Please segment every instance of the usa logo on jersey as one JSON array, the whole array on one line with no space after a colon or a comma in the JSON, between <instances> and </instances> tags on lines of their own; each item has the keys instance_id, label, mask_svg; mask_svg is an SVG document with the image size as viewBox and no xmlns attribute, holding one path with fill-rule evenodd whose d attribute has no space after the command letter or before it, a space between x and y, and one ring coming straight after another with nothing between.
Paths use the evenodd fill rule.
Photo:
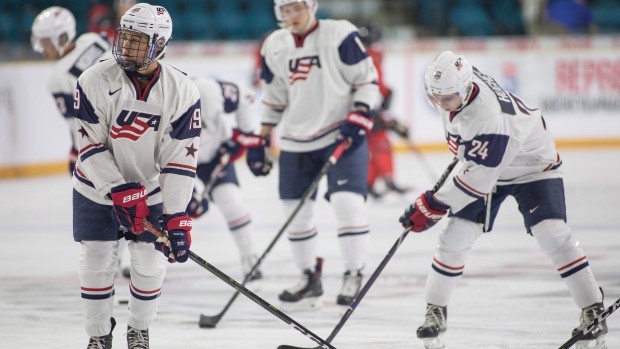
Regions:
<instances>
[{"instance_id":1,"label":"usa logo on jersey","mask_svg":"<svg viewBox=\"0 0 620 349\"><path fill-rule=\"evenodd\" d=\"M117 117L115 125L112 125L110 132L110 137L114 139L125 138L136 141L151 127L157 132L160 122L161 116L142 112L122 110L118 117Z\"/></svg>"},{"instance_id":2,"label":"usa logo on jersey","mask_svg":"<svg viewBox=\"0 0 620 349\"><path fill-rule=\"evenodd\" d=\"M318 54L317 56L310 56L298 58L294 60L289 60L289 69L291 73L289 77L289 82L292 86L296 81L301 80L306 80L313 66L316 66L321 69L321 65Z\"/></svg>"}]
</instances>

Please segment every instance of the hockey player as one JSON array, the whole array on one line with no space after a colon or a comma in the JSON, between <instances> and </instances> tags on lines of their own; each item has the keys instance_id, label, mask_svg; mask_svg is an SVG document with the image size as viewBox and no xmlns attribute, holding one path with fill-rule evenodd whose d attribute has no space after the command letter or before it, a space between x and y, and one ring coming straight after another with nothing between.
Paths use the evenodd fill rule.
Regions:
<instances>
[{"instance_id":1,"label":"hockey player","mask_svg":"<svg viewBox=\"0 0 620 349\"><path fill-rule=\"evenodd\" d=\"M73 96L78 77L86 69L104 59L112 58L108 38L92 33L85 33L74 41L76 33L74 15L65 8L55 6L42 11L35 19L32 26L32 33L31 42L34 50L42 53L47 60L57 60L48 83L48 89L52 95L60 112L68 123L71 137L71 148L69 154L69 169L71 175L74 171L77 154L76 148L78 135L75 125ZM117 272L129 277L129 268L127 257L122 258L127 252L127 244L123 239L119 247L119 259L122 259Z\"/></svg>"},{"instance_id":2,"label":"hockey player","mask_svg":"<svg viewBox=\"0 0 620 349\"><path fill-rule=\"evenodd\" d=\"M375 187L375 183L377 179L382 179L388 191L392 191L401 194L410 190L395 184L393 177L394 170L393 161L392 146L389 139L388 130L392 130L403 138L408 139L409 132L408 128L389 116L387 112L390 106L392 97L392 90L384 83L382 71L383 53L383 48L381 44L381 30L375 25L369 25L359 28L360 37L377 70L379 90L381 94L382 101L378 108L373 110L374 124L372 129L368 136L369 159L368 182L368 193L373 197L378 199L382 197L384 193L378 192Z\"/></svg>"},{"instance_id":3,"label":"hockey player","mask_svg":"<svg viewBox=\"0 0 620 349\"><path fill-rule=\"evenodd\" d=\"M82 305L86 330L90 338L88 348L112 348L114 276L120 226L126 230L125 237L130 240L131 274L127 335L128 349L149 348L149 326L153 322L166 270L164 254L170 262L186 262L191 242L191 221L185 210L190 199L195 175L201 125L199 92L189 78L175 68L160 62L172 35L172 20L164 7L140 3L132 7L122 18L120 27L116 30L112 52L114 58L91 67L80 76L75 93L76 125L78 132L79 155L74 174L73 221L74 240L81 243L82 251L79 265ZM170 245L155 241L156 237L142 227L144 220L168 230Z\"/></svg>"},{"instance_id":4,"label":"hockey player","mask_svg":"<svg viewBox=\"0 0 620 349\"><path fill-rule=\"evenodd\" d=\"M255 124L252 113L254 94L251 90L233 83L204 78L192 79L199 91L203 107L202 112L201 150L198 156L197 178L193 195L187 208L188 215L192 218L198 218L208 210L208 203L206 196L210 196L223 213L241 255L243 274L249 273L257 260L252 244L251 218L242 196L235 170L234 161L243 154L247 147L262 147L263 139L253 134ZM256 280L263 277L258 269L249 280ZM210 183L213 184L208 188L204 187ZM232 114L236 117L233 123ZM236 123L236 128L231 127Z\"/></svg>"},{"instance_id":5,"label":"hockey player","mask_svg":"<svg viewBox=\"0 0 620 349\"><path fill-rule=\"evenodd\" d=\"M426 88L430 100L439 110L444 126L448 147L463 164L457 175L436 192L427 191L414 201L399 219L403 226L411 226L413 231L421 232L431 227L448 213L448 222L439 237L426 287L425 298L427 303L426 320L417 331L417 336L425 341L427 348L444 348L440 338L447 328L447 304L463 272L466 259L475 241L485 231L490 231L501 203L509 195L516 199L528 233L536 239L539 246L552 262L565 282L576 305L581 309L580 324L573 333L584 328L604 309L602 296L585 254L566 223L566 211L560 157L556 151L555 144L539 109L531 106L517 96L502 89L493 78L472 67L465 57L446 50L439 55L427 69L425 75ZM589 342L596 342L595 348L605 348L604 339L607 327L604 322L580 342L581 348Z\"/></svg>"},{"instance_id":6,"label":"hockey player","mask_svg":"<svg viewBox=\"0 0 620 349\"><path fill-rule=\"evenodd\" d=\"M281 124L281 153L279 159L279 194L283 203L285 215L289 216L298 204L304 191L308 188L339 143L348 142L348 148L328 174L328 191L325 197L331 202L337 221L339 242L343 256L345 269L342 288L336 303L349 306L361 286L363 268L369 237L369 228L365 215L366 180L368 165L366 134L372 127L371 109L378 100L377 77L372 61L360 41L356 26L344 20L317 20L315 16L318 5L314 0L275 0L275 14L283 28L272 33L262 45L263 114L260 135L265 141L265 147L248 149L247 160L251 170L256 176L267 175L272 165L266 154L270 133L276 125ZM312 217L315 194L303 205L287 231L296 264L302 271L300 282L279 295L283 308L288 311L320 308L323 291L321 281L321 259L316 259L317 230Z\"/></svg>"},{"instance_id":7,"label":"hockey player","mask_svg":"<svg viewBox=\"0 0 620 349\"><path fill-rule=\"evenodd\" d=\"M76 146L77 142L77 135L74 118L73 96L78 77L83 71L104 58L111 58L109 51L110 45L106 39L95 33L85 33L75 40L76 34L76 22L72 13L65 8L54 6L44 10L38 14L32 25L31 43L34 51L42 53L46 60L56 61L52 73L47 84L47 88L53 97L59 111L66 121L69 127L71 138L71 148L69 154L69 172L73 173L77 156Z\"/></svg>"}]
</instances>

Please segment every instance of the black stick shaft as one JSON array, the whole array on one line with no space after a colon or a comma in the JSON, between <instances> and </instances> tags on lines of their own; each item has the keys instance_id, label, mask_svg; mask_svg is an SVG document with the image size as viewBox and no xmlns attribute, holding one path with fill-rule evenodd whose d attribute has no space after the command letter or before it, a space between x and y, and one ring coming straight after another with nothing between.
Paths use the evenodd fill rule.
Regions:
<instances>
[{"instance_id":1,"label":"black stick shaft","mask_svg":"<svg viewBox=\"0 0 620 349\"><path fill-rule=\"evenodd\" d=\"M330 349L337 349L330 344L278 309L240 284L232 278L204 260L190 250L189 253L189 258L202 267L210 272L224 282L238 291L257 304L271 313L312 340L319 345L319 348ZM149 222L145 220L143 223L144 228L160 238L164 241L168 240L166 232L154 226Z\"/></svg>"},{"instance_id":2,"label":"black stick shaft","mask_svg":"<svg viewBox=\"0 0 620 349\"><path fill-rule=\"evenodd\" d=\"M391 259L412 228L411 226L404 229L398 239L390 249L387 254L360 291L356 296L352 303L347 310L326 341L331 343L353 312L379 276L387 264ZM458 162L458 160L455 156L432 190L436 192L444 183L455 166ZM277 348L280 349L302 349L304 348L286 345L282 345Z\"/></svg>"},{"instance_id":3,"label":"black stick shaft","mask_svg":"<svg viewBox=\"0 0 620 349\"><path fill-rule=\"evenodd\" d=\"M343 142L338 146L336 148L317 176L303 194L300 201L266 249L256 262L249 273L245 277L242 282L243 287L249 281L251 277L258 268L267 254L268 254L295 217L307 199L316 189L321 179L338 160L344 151L347 145L347 142ZM201 315L199 322L199 327L215 327L216 325L234 302L239 294L237 291L231 298L219 314L212 316Z\"/></svg>"},{"instance_id":4,"label":"black stick shaft","mask_svg":"<svg viewBox=\"0 0 620 349\"><path fill-rule=\"evenodd\" d=\"M559 347L559 349L568 349L578 342L581 338L589 333L597 327L601 323L610 315L616 310L620 307L620 299L618 299L610 306L604 311L596 318L595 318L593 322L587 326L582 330L578 332L574 335L566 342Z\"/></svg>"},{"instance_id":5,"label":"black stick shaft","mask_svg":"<svg viewBox=\"0 0 620 349\"><path fill-rule=\"evenodd\" d=\"M229 161L230 155L226 154L220 158L220 161L216 167L213 171L210 177L209 182L205 184L205 188L204 188L202 196L202 197L206 199L218 178L219 175L227 165Z\"/></svg>"}]
</instances>

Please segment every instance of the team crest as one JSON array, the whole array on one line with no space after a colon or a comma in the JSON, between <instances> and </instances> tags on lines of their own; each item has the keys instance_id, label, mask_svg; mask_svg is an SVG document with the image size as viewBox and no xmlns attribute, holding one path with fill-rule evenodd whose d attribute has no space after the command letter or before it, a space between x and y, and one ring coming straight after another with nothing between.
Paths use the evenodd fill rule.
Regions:
<instances>
[{"instance_id":1,"label":"team crest","mask_svg":"<svg viewBox=\"0 0 620 349\"><path fill-rule=\"evenodd\" d=\"M132 11L132 13L136 13L140 11L142 8L140 7L136 7L138 8L134 8Z\"/></svg>"},{"instance_id":2,"label":"team crest","mask_svg":"<svg viewBox=\"0 0 620 349\"><path fill-rule=\"evenodd\" d=\"M455 63L455 68L456 66L457 71L461 71L459 70L461 69L463 65L462 60L461 58L458 58Z\"/></svg>"},{"instance_id":3,"label":"team crest","mask_svg":"<svg viewBox=\"0 0 620 349\"><path fill-rule=\"evenodd\" d=\"M129 139L136 142L150 127L157 131L160 123L161 116L142 112L122 110L116 120L115 125L112 125L110 132L110 137L114 139L123 138Z\"/></svg>"},{"instance_id":4,"label":"team crest","mask_svg":"<svg viewBox=\"0 0 620 349\"><path fill-rule=\"evenodd\" d=\"M292 60L289 61L289 71L292 73L289 77L289 82L292 86L296 81L301 80L306 80L313 66L316 66L317 68L321 68L320 60L318 55L316 56L311 56L303 57Z\"/></svg>"},{"instance_id":5,"label":"team crest","mask_svg":"<svg viewBox=\"0 0 620 349\"><path fill-rule=\"evenodd\" d=\"M435 71L433 77L434 75L434 79L437 80L439 80L441 78L442 74L442 72L440 71Z\"/></svg>"},{"instance_id":6,"label":"team crest","mask_svg":"<svg viewBox=\"0 0 620 349\"><path fill-rule=\"evenodd\" d=\"M156 10L157 15L164 15L166 11L165 8L161 7L157 7Z\"/></svg>"}]
</instances>

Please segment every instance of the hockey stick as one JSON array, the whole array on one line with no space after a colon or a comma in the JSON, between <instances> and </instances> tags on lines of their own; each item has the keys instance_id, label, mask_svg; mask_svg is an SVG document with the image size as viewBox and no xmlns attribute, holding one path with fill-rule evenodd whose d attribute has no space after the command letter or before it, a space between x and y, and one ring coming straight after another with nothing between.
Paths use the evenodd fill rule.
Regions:
<instances>
[{"instance_id":1,"label":"hockey stick","mask_svg":"<svg viewBox=\"0 0 620 349\"><path fill-rule=\"evenodd\" d=\"M592 323L587 326L582 330L573 335L570 339L559 347L559 349L569 349L575 344L584 336L591 332L619 307L620 307L620 299L617 299L612 305L607 308L594 319ZM327 339L328 343L331 340Z\"/></svg>"},{"instance_id":2,"label":"hockey stick","mask_svg":"<svg viewBox=\"0 0 620 349\"><path fill-rule=\"evenodd\" d=\"M243 287L248 282L251 277L258 268L264 258L268 254L282 234L292 221L308 197L313 193L321 179L338 160L344 151L348 143L343 142L334 150L329 159L324 165L317 176L303 194L301 199L294 211L291 214L263 253L254 265L249 273L245 277L242 283ZM220 313L211 316L200 314L199 325L202 328L214 328L238 296L239 292L236 292L228 302Z\"/></svg>"},{"instance_id":3,"label":"hockey stick","mask_svg":"<svg viewBox=\"0 0 620 349\"><path fill-rule=\"evenodd\" d=\"M226 153L220 157L218 165L214 169L210 176L209 181L206 185L201 196L203 199L207 197L218 179L219 175L228 164L229 163L230 155Z\"/></svg>"},{"instance_id":4,"label":"hockey stick","mask_svg":"<svg viewBox=\"0 0 620 349\"><path fill-rule=\"evenodd\" d=\"M425 171L428 177L431 181L435 180L437 177L435 173L429 163L426 157L422 152L415 144L408 140L405 140L408 147L409 148L416 154L419 161L422 165L422 167Z\"/></svg>"},{"instance_id":5,"label":"hockey stick","mask_svg":"<svg viewBox=\"0 0 620 349\"><path fill-rule=\"evenodd\" d=\"M335 337L361 301L392 257L412 228L410 225L409 227L405 228L395 243L388 252L382 261L356 296L352 303L347 310L329 336L326 341L330 343ZM441 187L451 172L458 162L456 156L451 162L435 185L432 190L435 192ZM277 349L303 349L305 348L288 345L280 345Z\"/></svg>"},{"instance_id":6,"label":"hockey stick","mask_svg":"<svg viewBox=\"0 0 620 349\"><path fill-rule=\"evenodd\" d=\"M232 287L257 304L271 313L315 342L320 346L317 348L330 349L336 349L336 348L288 316L284 313L261 298L215 267L190 250L189 255L190 259ZM157 242L162 242L170 247L170 243L168 239L167 232L157 228L149 222L145 220L143 223L144 228L158 237Z\"/></svg>"}]
</instances>

